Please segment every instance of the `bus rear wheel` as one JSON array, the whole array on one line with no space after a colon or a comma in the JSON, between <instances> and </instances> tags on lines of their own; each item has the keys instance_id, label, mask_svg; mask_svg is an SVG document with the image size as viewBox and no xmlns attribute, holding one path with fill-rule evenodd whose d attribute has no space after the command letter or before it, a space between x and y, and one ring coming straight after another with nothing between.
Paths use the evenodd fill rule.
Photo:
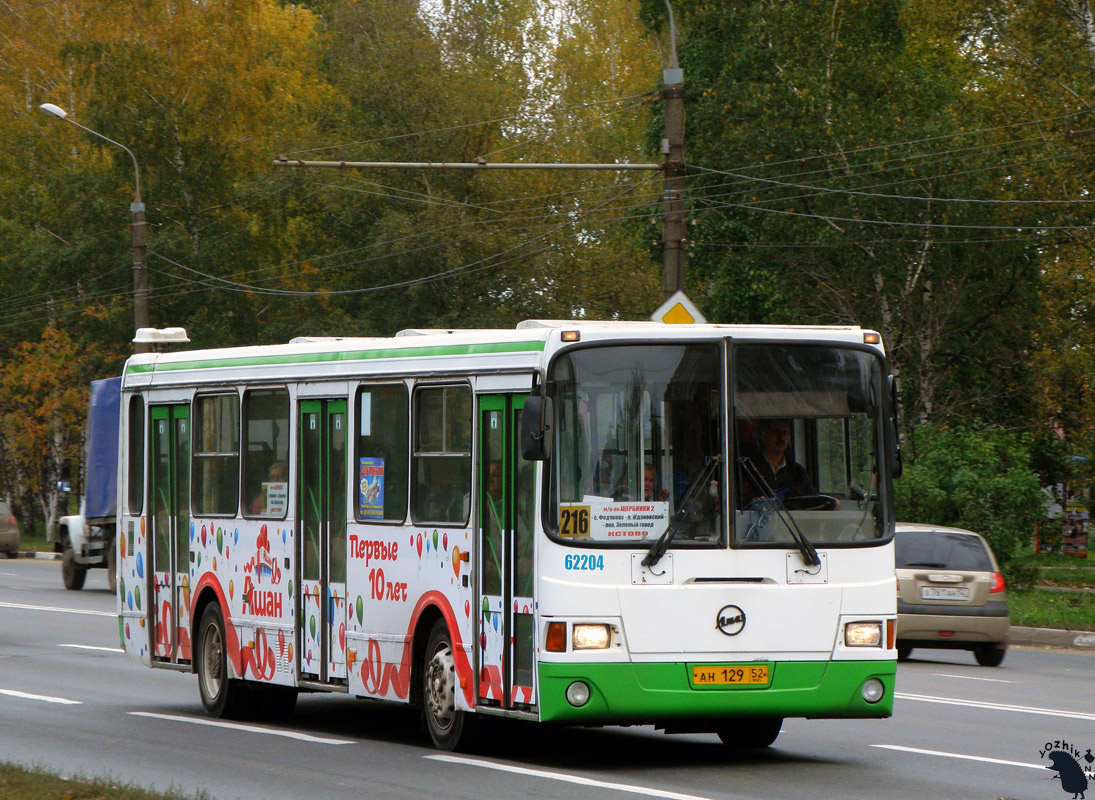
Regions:
<instances>
[{"instance_id":1,"label":"bus rear wheel","mask_svg":"<svg viewBox=\"0 0 1095 800\"><path fill-rule=\"evenodd\" d=\"M735 718L724 721L716 732L723 743L729 747L737 749L760 749L768 747L775 741L781 730L783 719L776 717L768 718Z\"/></svg>"},{"instance_id":2,"label":"bus rear wheel","mask_svg":"<svg viewBox=\"0 0 1095 800\"><path fill-rule=\"evenodd\" d=\"M197 638L198 647L196 657L199 688L202 703L208 713L219 718L237 718L243 713L245 703L244 694L245 688L240 681L228 678L225 626L221 609L214 601L206 607L202 615Z\"/></svg>"},{"instance_id":3,"label":"bus rear wheel","mask_svg":"<svg viewBox=\"0 0 1095 800\"><path fill-rule=\"evenodd\" d=\"M438 749L452 751L466 743L470 732L471 722L467 713L457 709L455 704L456 694L455 662L450 634L445 619L439 619L435 623L428 637L423 666L423 712L428 732L433 743Z\"/></svg>"}]
</instances>

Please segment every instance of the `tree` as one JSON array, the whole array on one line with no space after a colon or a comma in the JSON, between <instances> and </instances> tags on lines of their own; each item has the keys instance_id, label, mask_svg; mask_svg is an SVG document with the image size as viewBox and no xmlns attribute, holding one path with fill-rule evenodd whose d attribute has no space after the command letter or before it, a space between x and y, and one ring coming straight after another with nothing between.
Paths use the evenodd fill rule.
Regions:
<instances>
[{"instance_id":1,"label":"tree","mask_svg":"<svg viewBox=\"0 0 1095 800\"><path fill-rule=\"evenodd\" d=\"M945 428L923 426L916 431L917 461L907 468L897 486L898 494L897 513L899 518L929 524L956 526L980 533L988 539L1001 566L1006 567L1044 517L1047 497L1041 490L1041 482L1031 463L1031 439L1027 436L999 429Z\"/></svg>"},{"instance_id":2,"label":"tree","mask_svg":"<svg viewBox=\"0 0 1095 800\"><path fill-rule=\"evenodd\" d=\"M961 22L933 2L853 2L818 4L753 2L725 4L675 3L682 19L680 55L688 89L687 158L691 166L696 222L691 288L709 318L723 321L855 323L880 331L903 385L908 424L982 417L996 424L1026 424L1033 409L1032 381L1027 367L1040 278L1037 245L1005 228L1018 218L991 201L1003 199L1000 160L980 131L988 115L974 87L981 70L963 51ZM657 17L659 4L649 0L648 17Z\"/></svg>"},{"instance_id":3,"label":"tree","mask_svg":"<svg viewBox=\"0 0 1095 800\"><path fill-rule=\"evenodd\" d=\"M35 507L47 531L52 528L61 510L62 495L57 486L66 462L78 460L81 455L88 402L87 382L80 376L77 368L80 358L79 347L62 331L47 327L38 343L25 343L17 347L0 372L0 471L5 486L19 494L19 515L24 527L35 527L28 508Z\"/></svg>"}]
</instances>

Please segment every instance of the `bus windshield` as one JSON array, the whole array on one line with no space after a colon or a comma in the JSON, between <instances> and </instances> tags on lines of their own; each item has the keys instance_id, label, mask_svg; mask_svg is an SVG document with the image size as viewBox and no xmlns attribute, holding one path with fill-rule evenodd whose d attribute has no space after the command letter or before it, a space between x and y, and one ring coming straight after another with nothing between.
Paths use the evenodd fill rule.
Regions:
<instances>
[{"instance_id":1,"label":"bus windshield","mask_svg":"<svg viewBox=\"0 0 1095 800\"><path fill-rule=\"evenodd\" d=\"M882 437L883 360L873 351L829 344L733 343L724 370L718 342L686 343L578 347L559 356L553 367L556 448L551 464L549 529L563 541L648 546L673 524L673 547L732 545L736 547L799 548L878 541L887 530L879 502Z\"/></svg>"},{"instance_id":2,"label":"bus windshield","mask_svg":"<svg viewBox=\"0 0 1095 800\"><path fill-rule=\"evenodd\" d=\"M561 355L554 365L556 448L552 464L552 508L557 508L556 531L560 539L591 542L649 544L664 532L671 518L676 518L675 546L721 542L725 527L718 489L724 443L721 363L718 343L680 344L646 344L579 348Z\"/></svg>"},{"instance_id":3,"label":"bus windshield","mask_svg":"<svg viewBox=\"0 0 1095 800\"><path fill-rule=\"evenodd\" d=\"M878 540L886 530L879 506L879 457L882 439L882 365L879 356L868 351L833 346L764 344L735 346L732 351L734 383L735 486L734 545L793 544L802 535L815 546Z\"/></svg>"}]
</instances>

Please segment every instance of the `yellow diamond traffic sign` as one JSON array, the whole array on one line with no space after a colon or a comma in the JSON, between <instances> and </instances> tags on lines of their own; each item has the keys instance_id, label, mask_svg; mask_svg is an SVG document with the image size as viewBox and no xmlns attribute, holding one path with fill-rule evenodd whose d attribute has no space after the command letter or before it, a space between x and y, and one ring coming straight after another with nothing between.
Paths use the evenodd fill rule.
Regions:
<instances>
[{"instance_id":1,"label":"yellow diamond traffic sign","mask_svg":"<svg viewBox=\"0 0 1095 800\"><path fill-rule=\"evenodd\" d=\"M650 316L653 321L668 324L702 324L707 322L703 316L683 291L678 290Z\"/></svg>"}]
</instances>

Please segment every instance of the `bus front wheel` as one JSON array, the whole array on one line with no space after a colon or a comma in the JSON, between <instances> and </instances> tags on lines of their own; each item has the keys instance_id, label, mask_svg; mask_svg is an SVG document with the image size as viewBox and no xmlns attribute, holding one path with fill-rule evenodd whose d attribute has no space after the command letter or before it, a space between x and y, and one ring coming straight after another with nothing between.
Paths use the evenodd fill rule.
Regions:
<instances>
[{"instance_id":1,"label":"bus front wheel","mask_svg":"<svg viewBox=\"0 0 1095 800\"><path fill-rule=\"evenodd\" d=\"M716 732L723 743L729 747L737 749L759 749L769 747L779 735L783 721L783 718L773 717L771 718L735 718L724 721Z\"/></svg>"},{"instance_id":2,"label":"bus front wheel","mask_svg":"<svg viewBox=\"0 0 1095 800\"><path fill-rule=\"evenodd\" d=\"M467 739L471 723L468 713L457 709L455 705L456 693L455 660L449 631L445 619L439 619L435 623L428 637L423 668L423 711L430 738L438 749L449 751L455 750Z\"/></svg>"},{"instance_id":3,"label":"bus front wheel","mask_svg":"<svg viewBox=\"0 0 1095 800\"><path fill-rule=\"evenodd\" d=\"M206 607L202 615L197 637L198 651L196 655L199 689L203 707L213 716L220 718L233 718L241 716L244 702L242 682L228 678L225 626L221 609L214 601Z\"/></svg>"}]
</instances>

